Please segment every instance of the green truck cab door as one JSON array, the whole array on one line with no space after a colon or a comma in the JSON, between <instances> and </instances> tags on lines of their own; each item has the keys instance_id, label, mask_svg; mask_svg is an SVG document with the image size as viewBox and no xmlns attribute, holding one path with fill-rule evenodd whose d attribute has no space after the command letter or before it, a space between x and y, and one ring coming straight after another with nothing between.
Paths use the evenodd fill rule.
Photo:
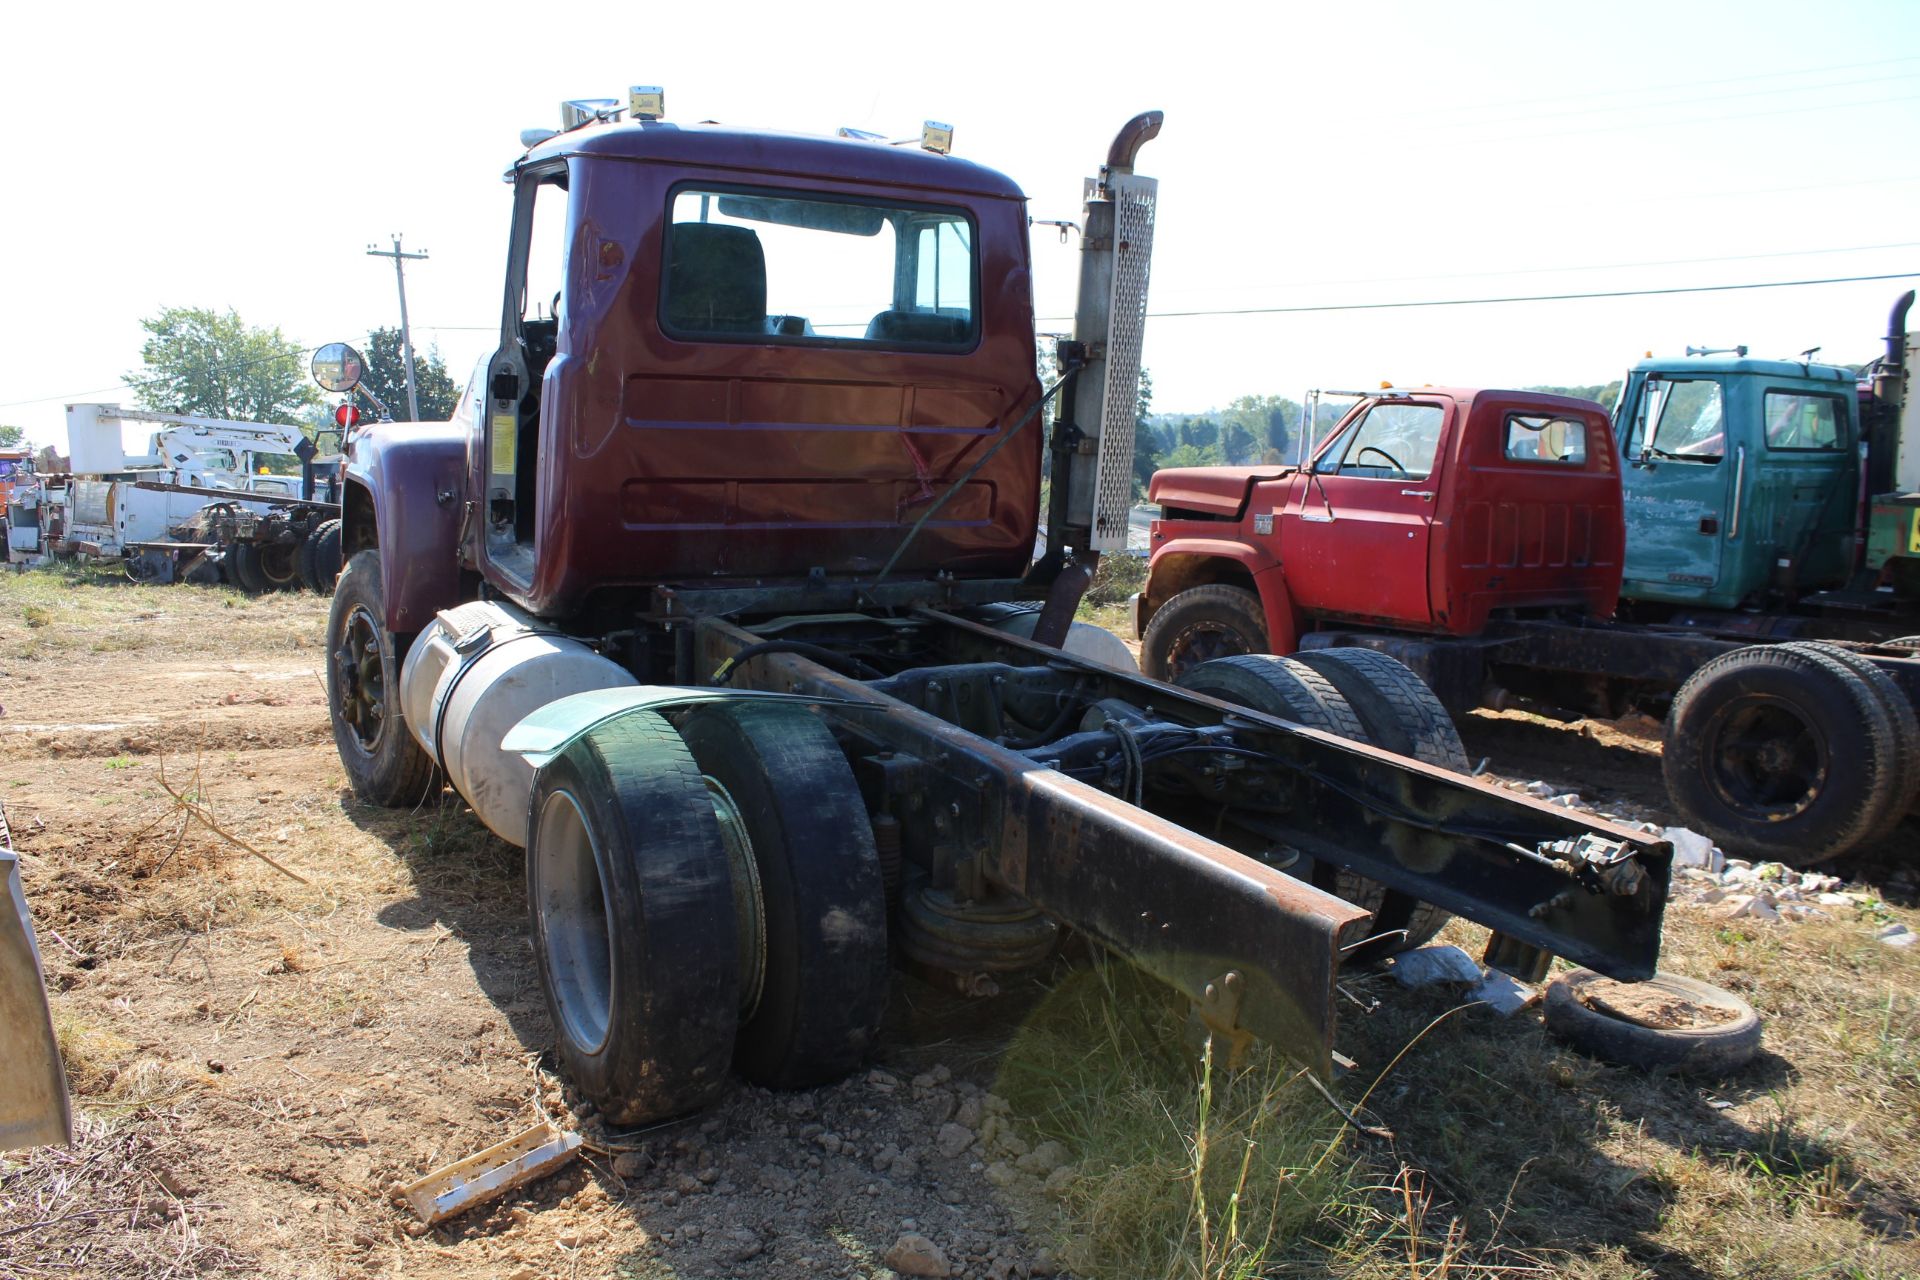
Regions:
<instances>
[{"instance_id":1,"label":"green truck cab door","mask_svg":"<svg viewBox=\"0 0 1920 1280\"><path fill-rule=\"evenodd\" d=\"M1737 488L1745 484L1746 451L1727 431L1725 388L1719 378L1634 372L1628 379L1616 420L1616 435L1622 450L1623 504L1628 533L1622 594L1625 598L1701 605L1738 603L1716 599L1723 544L1738 534Z\"/></svg>"}]
</instances>

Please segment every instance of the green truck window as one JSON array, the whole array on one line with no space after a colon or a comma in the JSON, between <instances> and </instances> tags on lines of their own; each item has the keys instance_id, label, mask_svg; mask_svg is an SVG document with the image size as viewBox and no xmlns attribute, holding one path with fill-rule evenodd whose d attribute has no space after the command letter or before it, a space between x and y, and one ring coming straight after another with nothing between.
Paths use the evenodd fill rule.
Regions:
<instances>
[{"instance_id":1,"label":"green truck window","mask_svg":"<svg viewBox=\"0 0 1920 1280\"><path fill-rule=\"evenodd\" d=\"M1646 449L1655 457L1682 462L1719 463L1726 450L1722 388L1718 381L1705 379L1648 379L1644 393L1644 414L1638 429L1648 431Z\"/></svg>"},{"instance_id":2,"label":"green truck window","mask_svg":"<svg viewBox=\"0 0 1920 1280\"><path fill-rule=\"evenodd\" d=\"M1841 410L1834 397L1768 390L1764 396L1764 416L1766 439L1769 449L1779 451L1836 451L1847 447L1840 429Z\"/></svg>"}]
</instances>

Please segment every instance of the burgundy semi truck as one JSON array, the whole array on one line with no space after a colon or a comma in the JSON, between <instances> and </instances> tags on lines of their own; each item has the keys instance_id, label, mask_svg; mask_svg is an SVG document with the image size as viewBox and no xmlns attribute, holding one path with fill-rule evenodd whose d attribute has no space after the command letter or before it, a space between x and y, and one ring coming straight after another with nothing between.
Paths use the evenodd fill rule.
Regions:
<instances>
[{"instance_id":1,"label":"burgundy semi truck","mask_svg":"<svg viewBox=\"0 0 1920 1280\"><path fill-rule=\"evenodd\" d=\"M1336 967L1428 934L1451 911L1488 924L1494 962L1535 976L1556 953L1629 980L1654 973L1671 853L1665 843L1497 791L1451 770L1459 750L1436 738L1423 758L1382 749L1438 710L1430 696L1355 701L1285 658L1237 659L1180 688L1147 679L1069 621L1099 552L1124 547L1135 399L1157 186L1133 167L1160 116L1131 120L1086 188L1079 315L1054 388L1038 381L1026 197L1002 174L935 149L667 122L648 101L579 103L514 161L499 343L445 425L376 424L351 441L342 510L344 562L328 627L330 708L342 762L364 801L411 807L449 782L490 828L526 851L531 933L563 1067L612 1120L629 1123L702 1106L734 1071L771 1086L809 1084L850 1071L875 1040L894 959L969 991L1044 962L1067 929L1131 959L1188 996L1215 1033L1265 1038L1321 1072L1330 1066Z\"/></svg>"}]
</instances>

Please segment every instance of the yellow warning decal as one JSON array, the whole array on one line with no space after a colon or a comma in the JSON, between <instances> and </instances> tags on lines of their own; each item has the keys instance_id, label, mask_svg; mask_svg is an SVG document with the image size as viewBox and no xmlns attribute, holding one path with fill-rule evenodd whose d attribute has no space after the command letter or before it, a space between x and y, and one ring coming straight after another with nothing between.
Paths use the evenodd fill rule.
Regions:
<instances>
[{"instance_id":1,"label":"yellow warning decal","mask_svg":"<svg viewBox=\"0 0 1920 1280\"><path fill-rule=\"evenodd\" d=\"M1916 509L1911 526L1908 550L1911 554L1920 555L1920 509Z\"/></svg>"},{"instance_id":2,"label":"yellow warning decal","mask_svg":"<svg viewBox=\"0 0 1920 1280\"><path fill-rule=\"evenodd\" d=\"M517 421L514 414L497 414L492 417L491 474L514 474L516 458L516 433Z\"/></svg>"}]
</instances>

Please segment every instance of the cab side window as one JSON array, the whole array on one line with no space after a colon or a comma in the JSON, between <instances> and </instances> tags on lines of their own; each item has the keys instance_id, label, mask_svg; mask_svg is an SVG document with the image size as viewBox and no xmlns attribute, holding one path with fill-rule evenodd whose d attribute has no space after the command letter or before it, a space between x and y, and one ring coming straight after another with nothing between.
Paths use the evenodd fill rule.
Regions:
<instances>
[{"instance_id":1,"label":"cab side window","mask_svg":"<svg viewBox=\"0 0 1920 1280\"><path fill-rule=\"evenodd\" d=\"M1444 421L1444 410L1441 406L1385 402L1374 405L1360 422L1350 430L1336 466L1321 470L1334 474L1401 481L1425 480L1433 471Z\"/></svg>"},{"instance_id":2,"label":"cab side window","mask_svg":"<svg viewBox=\"0 0 1920 1280\"><path fill-rule=\"evenodd\" d=\"M1798 451L1837 451L1846 447L1841 421L1842 410L1834 397L1769 391L1764 394L1764 419L1767 444L1771 450Z\"/></svg>"}]
</instances>

